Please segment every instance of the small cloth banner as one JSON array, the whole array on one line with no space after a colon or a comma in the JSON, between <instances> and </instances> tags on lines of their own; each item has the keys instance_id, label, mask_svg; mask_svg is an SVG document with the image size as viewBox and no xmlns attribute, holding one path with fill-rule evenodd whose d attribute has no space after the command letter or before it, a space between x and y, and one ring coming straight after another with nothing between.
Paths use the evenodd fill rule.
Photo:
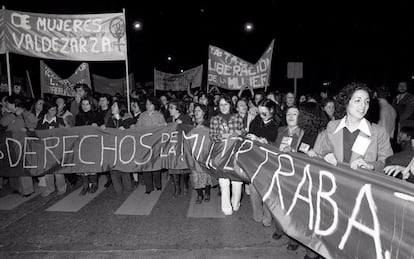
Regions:
<instances>
[{"instance_id":1,"label":"small cloth banner","mask_svg":"<svg viewBox=\"0 0 414 259\"><path fill-rule=\"evenodd\" d=\"M154 82L155 90L170 91L186 91L190 85L192 88L201 87L202 83L203 64L196 67L191 69L190 69L178 74L174 74L162 72L154 69Z\"/></svg>"},{"instance_id":2,"label":"small cloth banner","mask_svg":"<svg viewBox=\"0 0 414 259\"><path fill-rule=\"evenodd\" d=\"M41 58L64 60L91 61L122 60L126 60L126 27L124 13L87 14L89 15L65 15L32 13L8 10L3 10L4 34L4 39L6 50L13 53Z\"/></svg>"},{"instance_id":3,"label":"small cloth banner","mask_svg":"<svg viewBox=\"0 0 414 259\"><path fill-rule=\"evenodd\" d=\"M4 9L0 9L0 54L2 54L6 53L5 39L4 24ZM1 73L1 69L0 70ZM1 68L1 65L0 67Z\"/></svg>"},{"instance_id":4,"label":"small cloth banner","mask_svg":"<svg viewBox=\"0 0 414 259\"><path fill-rule=\"evenodd\" d=\"M282 153L274 146L262 144L238 137L233 137L218 143L210 142L209 129L202 127L193 128L186 125L170 124L166 126L134 128L125 130L110 129L88 126L65 128L28 132L20 132L0 134L0 176L39 175L47 173L66 173L103 172L111 170L117 170L125 172L152 171L164 168L179 169L190 168L194 171L211 173L215 177L222 177L251 183L251 187L256 189L276 220L280 223L285 233L327 258L413 258L414 228L414 189L412 184L387 176L383 173L364 170L352 170L349 165L339 164L335 167L319 159L309 157L300 153Z\"/></svg>"},{"instance_id":5,"label":"small cloth banner","mask_svg":"<svg viewBox=\"0 0 414 259\"><path fill-rule=\"evenodd\" d=\"M254 89L267 87L270 83L271 65L274 43L274 39L258 61L254 65L220 48L209 45L208 74L208 84L231 90L239 90L242 88L252 88Z\"/></svg>"},{"instance_id":6,"label":"small cloth banner","mask_svg":"<svg viewBox=\"0 0 414 259\"><path fill-rule=\"evenodd\" d=\"M103 94L108 94L114 97L117 93L120 94L126 95L127 91L126 92L127 87L125 78L113 79L93 74L92 75L92 82L93 80L94 91ZM134 74L130 73L129 76L129 82L130 86L134 86L131 88L133 89L135 85Z\"/></svg>"},{"instance_id":7,"label":"small cloth banner","mask_svg":"<svg viewBox=\"0 0 414 259\"><path fill-rule=\"evenodd\" d=\"M41 89L42 97L44 93L45 94L50 94L63 96L74 97L76 93L75 88L74 88L76 84L81 83L88 85L91 89L91 82L90 78L89 65L86 63L82 63L69 78L63 79L58 75L48 66L41 60L40 63L40 73Z\"/></svg>"}]
</instances>

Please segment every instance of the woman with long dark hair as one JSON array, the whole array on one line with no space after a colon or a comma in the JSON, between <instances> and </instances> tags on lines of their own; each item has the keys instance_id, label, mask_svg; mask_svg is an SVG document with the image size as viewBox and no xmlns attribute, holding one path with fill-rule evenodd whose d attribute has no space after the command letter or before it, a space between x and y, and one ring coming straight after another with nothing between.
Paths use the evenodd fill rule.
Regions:
<instances>
[{"instance_id":1,"label":"woman with long dark hair","mask_svg":"<svg viewBox=\"0 0 414 259\"><path fill-rule=\"evenodd\" d=\"M219 101L219 114L213 117L210 122L210 137L213 142L220 142L225 139L243 134L245 131L243 120L239 114L233 114L232 109L232 102L230 98L226 96L222 96ZM238 181L231 181L227 178L219 178L219 182L221 194L221 209L225 215L231 215L235 211L239 210L241 196L242 182ZM230 184L231 182L232 190L230 194Z\"/></svg>"},{"instance_id":2,"label":"woman with long dark hair","mask_svg":"<svg viewBox=\"0 0 414 259\"><path fill-rule=\"evenodd\" d=\"M269 99L264 99L259 102L259 115L251 122L247 138L262 143L272 143L277 139L277 134L278 124L274 120L274 113L276 109L276 103ZM268 208L263 203L262 199L257 191L252 184L249 186L250 194L250 198L253 210L253 219L257 222L262 222L263 226L270 227L272 222L272 217L270 212Z\"/></svg>"}]
</instances>

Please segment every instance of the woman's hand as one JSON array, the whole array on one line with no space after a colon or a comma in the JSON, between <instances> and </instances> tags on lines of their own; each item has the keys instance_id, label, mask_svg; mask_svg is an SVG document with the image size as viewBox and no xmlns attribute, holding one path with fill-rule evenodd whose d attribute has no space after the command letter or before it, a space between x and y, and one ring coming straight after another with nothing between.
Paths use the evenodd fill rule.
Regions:
<instances>
[{"instance_id":1,"label":"woman's hand","mask_svg":"<svg viewBox=\"0 0 414 259\"><path fill-rule=\"evenodd\" d=\"M312 149L310 149L306 154L310 157L314 158L312 157L318 157L318 154Z\"/></svg>"},{"instance_id":2,"label":"woman's hand","mask_svg":"<svg viewBox=\"0 0 414 259\"><path fill-rule=\"evenodd\" d=\"M253 141L257 141L258 139L259 138L255 135L250 133L246 135L246 138Z\"/></svg>"},{"instance_id":3,"label":"woman's hand","mask_svg":"<svg viewBox=\"0 0 414 259\"><path fill-rule=\"evenodd\" d=\"M125 130L124 126L120 126L119 129L121 130Z\"/></svg>"},{"instance_id":4,"label":"woman's hand","mask_svg":"<svg viewBox=\"0 0 414 259\"><path fill-rule=\"evenodd\" d=\"M106 129L106 126L104 124L99 127L104 130Z\"/></svg>"},{"instance_id":5,"label":"woman's hand","mask_svg":"<svg viewBox=\"0 0 414 259\"><path fill-rule=\"evenodd\" d=\"M97 127L98 126L97 123L93 123L90 125Z\"/></svg>"},{"instance_id":6,"label":"woman's hand","mask_svg":"<svg viewBox=\"0 0 414 259\"><path fill-rule=\"evenodd\" d=\"M337 161L336 158L333 153L330 153L324 156L324 160L328 163L335 166L337 165Z\"/></svg>"},{"instance_id":7,"label":"woman's hand","mask_svg":"<svg viewBox=\"0 0 414 259\"><path fill-rule=\"evenodd\" d=\"M384 173L389 176L396 177L399 173L403 173L403 172L406 168L406 167L398 165L389 165L383 169ZM409 176L409 172L408 174L405 178L403 174L403 179L407 179Z\"/></svg>"},{"instance_id":8,"label":"woman's hand","mask_svg":"<svg viewBox=\"0 0 414 259\"><path fill-rule=\"evenodd\" d=\"M374 166L372 164L368 163L364 160L361 158L359 158L357 159L351 163L351 168L354 169L362 168L370 170L373 170L374 168Z\"/></svg>"}]
</instances>

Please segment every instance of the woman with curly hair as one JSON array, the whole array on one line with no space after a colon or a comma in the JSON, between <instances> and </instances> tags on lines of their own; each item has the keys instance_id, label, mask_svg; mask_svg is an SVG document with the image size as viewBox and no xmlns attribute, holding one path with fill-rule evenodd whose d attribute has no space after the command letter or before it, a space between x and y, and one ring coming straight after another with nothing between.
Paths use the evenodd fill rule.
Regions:
<instances>
[{"instance_id":1,"label":"woman with curly hair","mask_svg":"<svg viewBox=\"0 0 414 259\"><path fill-rule=\"evenodd\" d=\"M336 98L338 106L336 111L346 111L345 115L338 117L343 119L328 122L326 132L322 138L320 147L317 155L324 158L329 163L336 165L337 161L349 164L352 169L362 168L379 172L383 169L386 158L393 154L390 143L390 137L386 132L385 128L370 122L365 118L370 105L371 93L370 89L363 83L351 83L342 89Z\"/></svg>"},{"instance_id":2,"label":"woman with curly hair","mask_svg":"<svg viewBox=\"0 0 414 259\"><path fill-rule=\"evenodd\" d=\"M213 117L210 122L210 137L212 141L217 143L235 136L242 135L245 131L243 120L239 114L232 113L232 102L229 96L222 96L219 100L219 114ZM231 215L234 211L238 211L240 205L242 182L231 180L228 178L219 178L219 183L221 194L221 209L225 215ZM233 189L230 190L230 183Z\"/></svg>"}]
</instances>

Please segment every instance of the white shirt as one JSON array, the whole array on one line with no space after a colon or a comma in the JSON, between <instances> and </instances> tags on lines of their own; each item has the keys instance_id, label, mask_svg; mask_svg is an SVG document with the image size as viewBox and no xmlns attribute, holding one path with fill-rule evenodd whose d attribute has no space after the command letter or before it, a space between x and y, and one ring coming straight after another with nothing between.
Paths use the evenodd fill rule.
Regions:
<instances>
[{"instance_id":1,"label":"white shirt","mask_svg":"<svg viewBox=\"0 0 414 259\"><path fill-rule=\"evenodd\" d=\"M359 130L369 136L371 136L372 135L370 130L369 123L364 117L360 122L357 128ZM342 118L339 124L334 133L335 134L341 130L342 129L346 127L347 128L350 130L349 127L347 127L346 122L346 118L348 117L344 116L346 117Z\"/></svg>"}]
</instances>

